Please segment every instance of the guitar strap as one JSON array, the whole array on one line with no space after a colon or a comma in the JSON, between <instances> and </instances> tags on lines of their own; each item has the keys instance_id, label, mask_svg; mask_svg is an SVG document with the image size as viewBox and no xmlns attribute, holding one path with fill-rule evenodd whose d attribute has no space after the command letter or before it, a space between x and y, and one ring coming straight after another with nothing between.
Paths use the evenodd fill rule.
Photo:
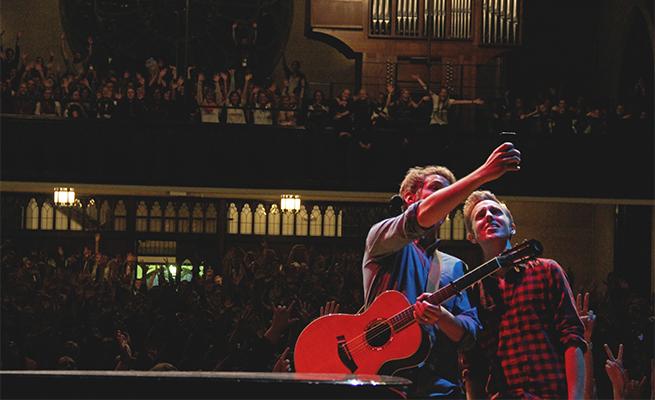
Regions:
<instances>
[{"instance_id":1,"label":"guitar strap","mask_svg":"<svg viewBox=\"0 0 655 400\"><path fill-rule=\"evenodd\" d=\"M441 270L443 263L442 259L441 254L438 249L434 249L434 255L431 262L430 267L428 274L428 278L426 286L426 292L430 293L434 293L439 287L440 278Z\"/></svg>"}]
</instances>

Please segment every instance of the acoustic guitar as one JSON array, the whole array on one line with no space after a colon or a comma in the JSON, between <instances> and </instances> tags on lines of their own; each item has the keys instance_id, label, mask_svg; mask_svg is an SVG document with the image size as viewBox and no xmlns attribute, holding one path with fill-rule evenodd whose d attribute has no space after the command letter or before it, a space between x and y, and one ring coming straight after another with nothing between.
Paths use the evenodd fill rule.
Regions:
<instances>
[{"instance_id":1,"label":"acoustic guitar","mask_svg":"<svg viewBox=\"0 0 655 400\"><path fill-rule=\"evenodd\" d=\"M294 351L295 371L305 373L328 373L392 375L401 370L411 368L420 364L426 359L431 348L430 340L416 320L413 306L401 292L390 290L382 293L377 297L367 310L360 314L332 314L320 317L309 324L301 333L297 341ZM486 262L430 295L426 300L435 305L439 305L479 281L501 268L515 267L541 254L543 250L541 243L535 240L529 240L507 250L500 255Z\"/></svg>"}]
</instances>

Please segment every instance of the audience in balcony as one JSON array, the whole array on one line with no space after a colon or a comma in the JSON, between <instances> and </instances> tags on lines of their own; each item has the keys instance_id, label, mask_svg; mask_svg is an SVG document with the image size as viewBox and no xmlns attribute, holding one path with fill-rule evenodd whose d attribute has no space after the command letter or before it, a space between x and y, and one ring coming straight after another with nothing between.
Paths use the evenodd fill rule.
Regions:
<instances>
[{"instance_id":1,"label":"audience in balcony","mask_svg":"<svg viewBox=\"0 0 655 400\"><path fill-rule=\"evenodd\" d=\"M58 66L51 51L47 60L22 53L19 45L22 35L18 33L14 48L3 48L0 54L2 65L2 113L121 120L165 120L230 124L278 125L291 128L304 127L314 132L332 130L342 137L358 136L357 141L365 147L369 144L370 131L388 128L401 128L405 131L424 130L452 130L448 126L458 122L451 114L453 104L477 104L480 110L490 110L491 118L476 125L476 130L496 133L504 130L517 131L521 136L556 135L600 135L608 133L652 128L651 99L643 78L638 78L624 100L608 108L608 102L565 96L552 86L543 94L517 96L510 90L500 99L455 100L445 88L433 93L417 75L411 75L420 87L393 85L371 101L365 88L360 88L357 96L352 97L350 88L344 88L329 102L330 93L315 89L311 98L306 96L310 86L298 60L288 65L283 55L284 80L277 83L268 77L252 76L249 55L245 67L239 65L226 71L211 71L200 66L189 66L184 74L178 74L177 68L161 59L148 58L141 68L120 68L120 74L113 69L99 73L93 66L94 39L88 36L84 53L68 51L64 34L60 44L64 65ZM421 86L428 94L420 92Z\"/></svg>"},{"instance_id":2,"label":"audience in balcony","mask_svg":"<svg viewBox=\"0 0 655 400\"><path fill-rule=\"evenodd\" d=\"M295 100L295 96L283 94L280 98L280 110L277 115L277 122L278 126L289 127L293 127L297 126L297 116Z\"/></svg>"},{"instance_id":3,"label":"audience in balcony","mask_svg":"<svg viewBox=\"0 0 655 400\"><path fill-rule=\"evenodd\" d=\"M393 91L393 85L387 85L387 92L379 92L376 100L373 106L373 109L371 115L371 123L373 127L380 128L386 128L390 119L389 111L389 107L392 103Z\"/></svg>"},{"instance_id":4,"label":"audience in balcony","mask_svg":"<svg viewBox=\"0 0 655 400\"><path fill-rule=\"evenodd\" d=\"M0 34L0 66L1 70L0 72L3 83L8 77L9 79L11 73L16 74L21 56L20 48L19 44L22 33L21 31L17 32L15 40L14 48L9 47L5 48L3 44L4 29Z\"/></svg>"},{"instance_id":5,"label":"audience in balcony","mask_svg":"<svg viewBox=\"0 0 655 400\"><path fill-rule=\"evenodd\" d=\"M326 101L324 92L320 90L315 90L311 100L307 106L306 115L306 126L309 131L314 132L319 132L323 127L327 125L329 118L330 108Z\"/></svg>"},{"instance_id":6,"label":"audience in balcony","mask_svg":"<svg viewBox=\"0 0 655 400\"><path fill-rule=\"evenodd\" d=\"M351 136L352 134L352 127L353 117L351 109L352 107L351 91L348 89L343 89L340 93L334 100L332 105L330 108L332 115L332 124L340 137Z\"/></svg>"},{"instance_id":7,"label":"audience in balcony","mask_svg":"<svg viewBox=\"0 0 655 400\"><path fill-rule=\"evenodd\" d=\"M254 103L254 108L252 112L253 118L252 116L253 124L258 125L273 125L273 119L272 104L268 97L267 93L259 88L258 87L256 91L253 89L254 94L252 95L256 96L256 100Z\"/></svg>"},{"instance_id":8,"label":"audience in balcony","mask_svg":"<svg viewBox=\"0 0 655 400\"><path fill-rule=\"evenodd\" d=\"M118 102L115 115L119 119L136 121L144 120L145 111L143 103L136 98L136 90L131 85L126 89L124 98L121 94L121 98ZM79 91L75 91L73 95L74 97L77 92L77 96L79 99ZM78 104L80 103L72 102L68 104ZM75 108L81 108L80 106L76 105Z\"/></svg>"},{"instance_id":9,"label":"audience in balcony","mask_svg":"<svg viewBox=\"0 0 655 400\"><path fill-rule=\"evenodd\" d=\"M54 99L53 96L52 88L45 88L42 99L36 102L35 110L34 115L52 116L62 116L62 111L60 102Z\"/></svg>"}]
</instances>

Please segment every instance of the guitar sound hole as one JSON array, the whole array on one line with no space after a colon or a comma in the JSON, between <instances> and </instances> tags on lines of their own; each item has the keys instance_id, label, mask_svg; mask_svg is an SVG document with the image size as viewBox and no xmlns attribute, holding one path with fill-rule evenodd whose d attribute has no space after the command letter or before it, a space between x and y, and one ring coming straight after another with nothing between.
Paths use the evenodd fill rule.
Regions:
<instances>
[{"instance_id":1,"label":"guitar sound hole","mask_svg":"<svg viewBox=\"0 0 655 400\"><path fill-rule=\"evenodd\" d=\"M380 321L373 321L367 328L365 333L367 342L370 346L375 347L381 347L389 341L391 337L391 329L388 323Z\"/></svg>"}]
</instances>

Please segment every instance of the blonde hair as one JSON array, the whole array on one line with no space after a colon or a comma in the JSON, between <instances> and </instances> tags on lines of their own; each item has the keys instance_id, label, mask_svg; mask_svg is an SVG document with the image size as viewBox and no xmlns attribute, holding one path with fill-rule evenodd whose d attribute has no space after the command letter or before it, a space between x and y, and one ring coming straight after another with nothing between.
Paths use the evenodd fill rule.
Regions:
<instances>
[{"instance_id":1,"label":"blonde hair","mask_svg":"<svg viewBox=\"0 0 655 400\"><path fill-rule=\"evenodd\" d=\"M448 168L441 166L429 165L431 166L409 168L400 186L399 193L403 200L405 200L405 195L409 193L416 194L423 185L427 177L433 175L439 175L445 178L451 184L455 183L456 179L453 173Z\"/></svg>"},{"instance_id":2,"label":"blonde hair","mask_svg":"<svg viewBox=\"0 0 655 400\"><path fill-rule=\"evenodd\" d=\"M493 193L487 190L478 190L480 191L475 191L469 195L464 204L463 210L465 226L467 232L473 234L472 219L472 212L475 206L480 202L486 200L492 201L498 204L499 206L508 217L511 223L513 224L513 217L510 211L504 202L500 201Z\"/></svg>"}]
</instances>

